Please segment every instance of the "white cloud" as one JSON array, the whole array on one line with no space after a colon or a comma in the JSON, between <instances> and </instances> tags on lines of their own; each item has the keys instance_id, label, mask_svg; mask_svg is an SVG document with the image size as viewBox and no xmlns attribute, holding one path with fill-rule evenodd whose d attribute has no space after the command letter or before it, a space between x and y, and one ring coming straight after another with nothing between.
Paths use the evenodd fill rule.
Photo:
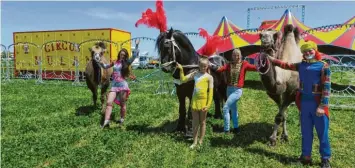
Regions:
<instances>
[{"instance_id":1,"label":"white cloud","mask_svg":"<svg viewBox=\"0 0 355 168\"><path fill-rule=\"evenodd\" d=\"M130 22L135 22L138 18L139 20L139 15L136 13L131 13L119 12L111 9L105 8L90 8L86 10L80 10L72 11L78 13L79 13L99 19L112 20L118 20Z\"/></svg>"}]
</instances>

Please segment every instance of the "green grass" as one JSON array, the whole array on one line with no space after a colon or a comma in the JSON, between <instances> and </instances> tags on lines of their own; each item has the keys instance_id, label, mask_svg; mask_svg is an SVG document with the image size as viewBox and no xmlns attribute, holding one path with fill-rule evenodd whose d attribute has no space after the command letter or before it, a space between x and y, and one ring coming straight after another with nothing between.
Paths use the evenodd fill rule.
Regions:
<instances>
[{"instance_id":1,"label":"green grass","mask_svg":"<svg viewBox=\"0 0 355 168\"><path fill-rule=\"evenodd\" d=\"M301 143L300 128L298 124L298 112L295 106L289 107L287 120L290 141L286 143L278 143L276 147L268 147L268 138L271 134L274 118L277 112L277 107L261 88L263 88L256 73L248 73L243 95L239 103L240 126L242 131L240 135L226 135L220 132L223 126L223 120L208 118L205 144L202 149L193 151L188 148L191 142L184 139L182 135L171 133L175 126L178 115L178 101L176 96L153 94L158 85L157 76L145 80L142 84L134 83L129 84L132 90L128 105L128 114L123 128L117 128L116 124L111 125L111 129L103 130L99 129L100 109L90 110L91 100L91 94L86 87L75 87L68 85L36 85L34 80L16 80L11 83L2 83L1 94L1 167L9 168L14 167L125 167L274 167L303 167L294 160L301 153ZM353 167L355 160L355 135L352 131L355 127L355 114L353 110L331 110L330 139L333 154L332 163L333 167ZM314 167L318 167L319 162L318 141L315 134L313 147ZM136 76L141 77L152 71L146 70L136 70ZM118 117L119 109L116 105L113 110ZM76 115L78 111L88 113L88 115ZM213 108L209 112L213 114Z\"/></svg>"}]
</instances>

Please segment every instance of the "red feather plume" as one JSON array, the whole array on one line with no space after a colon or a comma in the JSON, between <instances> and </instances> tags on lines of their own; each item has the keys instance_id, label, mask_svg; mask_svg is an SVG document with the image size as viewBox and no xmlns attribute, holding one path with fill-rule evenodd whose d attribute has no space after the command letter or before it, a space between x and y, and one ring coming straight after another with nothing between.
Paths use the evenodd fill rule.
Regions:
<instances>
[{"instance_id":1,"label":"red feather plume","mask_svg":"<svg viewBox=\"0 0 355 168\"><path fill-rule=\"evenodd\" d=\"M202 28L199 28L199 35L206 39L206 43L205 44L201 51L200 55L209 56L213 55L216 51L216 50L223 42L224 41L222 37L217 35L213 36L210 36L206 30Z\"/></svg>"},{"instance_id":2,"label":"red feather plume","mask_svg":"<svg viewBox=\"0 0 355 168\"><path fill-rule=\"evenodd\" d=\"M167 21L164 8L163 9L163 4L162 0L157 0L156 3L156 12L153 12L152 9L148 8L145 12L142 13L142 16L135 24L136 27L141 24L144 24L151 28L156 28L160 30L160 32L165 32L167 29Z\"/></svg>"}]
</instances>

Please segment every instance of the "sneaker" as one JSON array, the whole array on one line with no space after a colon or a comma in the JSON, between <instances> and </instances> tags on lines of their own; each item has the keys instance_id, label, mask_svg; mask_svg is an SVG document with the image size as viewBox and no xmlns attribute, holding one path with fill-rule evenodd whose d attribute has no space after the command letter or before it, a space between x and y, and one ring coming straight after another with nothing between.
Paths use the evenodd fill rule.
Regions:
<instances>
[{"instance_id":1,"label":"sneaker","mask_svg":"<svg viewBox=\"0 0 355 168\"><path fill-rule=\"evenodd\" d=\"M103 122L105 123L102 125L101 126L102 130L103 129L110 126L110 124L109 126L110 122L111 121L107 120Z\"/></svg>"},{"instance_id":2,"label":"sneaker","mask_svg":"<svg viewBox=\"0 0 355 168\"><path fill-rule=\"evenodd\" d=\"M193 149L195 149L198 145L197 144L193 144L188 148Z\"/></svg>"},{"instance_id":3,"label":"sneaker","mask_svg":"<svg viewBox=\"0 0 355 168\"><path fill-rule=\"evenodd\" d=\"M121 118L120 120L116 120L116 123L120 125L121 127L124 123L124 119Z\"/></svg>"},{"instance_id":4,"label":"sneaker","mask_svg":"<svg viewBox=\"0 0 355 168\"><path fill-rule=\"evenodd\" d=\"M322 159L321 164L321 168L331 168L330 162L329 159Z\"/></svg>"},{"instance_id":5,"label":"sneaker","mask_svg":"<svg viewBox=\"0 0 355 168\"><path fill-rule=\"evenodd\" d=\"M310 156L302 156L302 155L298 158L298 162L299 161L304 165L312 165L312 160Z\"/></svg>"},{"instance_id":6,"label":"sneaker","mask_svg":"<svg viewBox=\"0 0 355 168\"><path fill-rule=\"evenodd\" d=\"M105 125L101 125L101 127L102 129L107 128L111 127L110 126L109 124L103 124Z\"/></svg>"}]
</instances>

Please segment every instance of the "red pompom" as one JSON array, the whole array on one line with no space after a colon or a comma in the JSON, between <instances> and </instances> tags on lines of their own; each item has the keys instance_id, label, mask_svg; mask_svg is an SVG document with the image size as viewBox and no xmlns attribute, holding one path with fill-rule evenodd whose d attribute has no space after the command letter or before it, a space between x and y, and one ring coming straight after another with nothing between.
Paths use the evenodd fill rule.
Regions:
<instances>
[{"instance_id":1,"label":"red pompom","mask_svg":"<svg viewBox=\"0 0 355 168\"><path fill-rule=\"evenodd\" d=\"M167 29L167 21L164 8L163 9L163 4L162 0L157 0L156 3L156 12L153 12L149 7L144 13L143 11L142 16L135 24L135 25L137 28L139 24L144 24L151 28L153 27L159 29L161 33L162 32L165 32Z\"/></svg>"}]
</instances>

